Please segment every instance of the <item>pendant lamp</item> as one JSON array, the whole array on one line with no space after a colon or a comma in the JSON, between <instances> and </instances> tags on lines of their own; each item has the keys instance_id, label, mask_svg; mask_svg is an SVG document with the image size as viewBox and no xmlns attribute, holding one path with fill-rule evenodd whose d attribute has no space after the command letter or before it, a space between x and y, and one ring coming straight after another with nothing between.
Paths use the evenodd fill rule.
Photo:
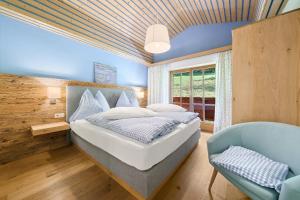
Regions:
<instances>
[{"instance_id":1,"label":"pendant lamp","mask_svg":"<svg viewBox=\"0 0 300 200\"><path fill-rule=\"evenodd\" d=\"M144 47L145 51L155 54L163 53L169 50L171 46L170 47L170 42L169 37L168 30L166 26L158 23L158 17L157 19L157 23L153 25L149 26L146 32L145 46Z\"/></svg>"}]
</instances>

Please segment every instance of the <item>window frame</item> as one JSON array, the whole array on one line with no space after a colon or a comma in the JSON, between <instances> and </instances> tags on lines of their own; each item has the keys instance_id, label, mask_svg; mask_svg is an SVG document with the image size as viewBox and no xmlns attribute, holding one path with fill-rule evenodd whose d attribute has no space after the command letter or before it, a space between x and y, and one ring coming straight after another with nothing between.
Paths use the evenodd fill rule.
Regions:
<instances>
[{"instance_id":1,"label":"window frame","mask_svg":"<svg viewBox=\"0 0 300 200\"><path fill-rule=\"evenodd\" d=\"M202 85L204 85L204 76L203 74L205 70L213 68L215 69L216 68L216 64L212 64L208 65L195 67L186 68L175 70L170 71L169 74L170 79L169 80L170 85L169 88L169 102L172 103L173 103L173 74L180 73L184 73L189 72L190 74L190 94L189 98L190 102L189 101L190 110L194 111L194 107L193 88L193 71L198 70L202 71L202 77L203 77L202 81ZM206 120L205 106L208 105L213 106L211 105L215 106L215 104L206 104L205 101L205 97L204 90L203 88L202 101L202 111L203 121L208 121L210 120ZM182 85L181 80L181 75L180 77L180 105L182 105L182 93L181 89Z\"/></svg>"}]
</instances>

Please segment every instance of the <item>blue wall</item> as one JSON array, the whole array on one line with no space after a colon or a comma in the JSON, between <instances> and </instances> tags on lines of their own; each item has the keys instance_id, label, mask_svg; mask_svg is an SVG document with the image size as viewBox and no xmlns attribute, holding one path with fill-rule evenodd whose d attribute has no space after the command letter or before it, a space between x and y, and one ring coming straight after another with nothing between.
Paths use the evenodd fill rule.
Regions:
<instances>
[{"instance_id":1,"label":"blue wall","mask_svg":"<svg viewBox=\"0 0 300 200\"><path fill-rule=\"evenodd\" d=\"M112 54L106 51L96 48L87 45L47 31L25 23L0 15L0 73L6 73L22 75L26 75L50 77L92 82L94 78L93 62L99 62L117 67L118 84L123 85L147 86L147 67L143 65Z\"/></svg>"},{"instance_id":2,"label":"blue wall","mask_svg":"<svg viewBox=\"0 0 300 200\"><path fill-rule=\"evenodd\" d=\"M154 55L154 60L155 62L169 59L186 55L215 48L225 46L231 44L232 40L231 31L233 28L241 26L248 22L234 22L236 23L215 24L194 26L190 27L175 37L171 41L171 49L167 52L162 54L158 54Z\"/></svg>"}]
</instances>

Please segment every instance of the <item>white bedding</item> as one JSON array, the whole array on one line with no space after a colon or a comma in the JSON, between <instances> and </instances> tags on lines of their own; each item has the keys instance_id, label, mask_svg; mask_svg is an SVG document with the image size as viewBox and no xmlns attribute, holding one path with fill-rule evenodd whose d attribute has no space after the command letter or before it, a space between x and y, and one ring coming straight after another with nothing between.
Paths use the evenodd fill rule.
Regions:
<instances>
[{"instance_id":1,"label":"white bedding","mask_svg":"<svg viewBox=\"0 0 300 200\"><path fill-rule=\"evenodd\" d=\"M71 129L79 136L90 143L98 147L117 158L123 162L140 170L148 170L153 166L161 161L173 152L198 130L200 126L200 119L196 118L187 124L180 124L174 131L167 135L162 137L155 140L149 144L144 144L104 128L99 127L92 124L85 120L78 120L71 123Z\"/></svg>"}]
</instances>

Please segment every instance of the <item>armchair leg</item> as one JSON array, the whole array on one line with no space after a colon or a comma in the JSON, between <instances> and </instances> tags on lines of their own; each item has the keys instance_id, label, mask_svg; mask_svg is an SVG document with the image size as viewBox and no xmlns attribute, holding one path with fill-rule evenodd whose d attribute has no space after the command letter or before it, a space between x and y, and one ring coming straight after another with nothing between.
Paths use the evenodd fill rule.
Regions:
<instances>
[{"instance_id":1,"label":"armchair leg","mask_svg":"<svg viewBox=\"0 0 300 200\"><path fill-rule=\"evenodd\" d=\"M211 191L211 189L215 179L217 175L218 171L214 168L211 178L210 183L208 189L210 193Z\"/></svg>"}]
</instances>

